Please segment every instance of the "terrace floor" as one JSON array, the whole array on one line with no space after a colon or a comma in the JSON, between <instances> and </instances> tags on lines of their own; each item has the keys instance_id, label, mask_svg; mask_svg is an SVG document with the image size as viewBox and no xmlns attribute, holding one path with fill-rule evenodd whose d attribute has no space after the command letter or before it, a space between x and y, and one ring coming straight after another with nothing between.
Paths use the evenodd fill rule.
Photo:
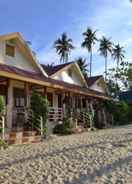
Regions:
<instances>
[{"instance_id":1,"label":"terrace floor","mask_svg":"<svg viewBox=\"0 0 132 184\"><path fill-rule=\"evenodd\" d=\"M132 184L132 126L130 125L128 126L124 126L112 129L102 130L94 132L90 132L74 135L59 137L53 137L43 142L39 143L24 145L14 145L5 150L0 152L0 183L3 184L87 184L91 183L102 184Z\"/></svg>"}]
</instances>

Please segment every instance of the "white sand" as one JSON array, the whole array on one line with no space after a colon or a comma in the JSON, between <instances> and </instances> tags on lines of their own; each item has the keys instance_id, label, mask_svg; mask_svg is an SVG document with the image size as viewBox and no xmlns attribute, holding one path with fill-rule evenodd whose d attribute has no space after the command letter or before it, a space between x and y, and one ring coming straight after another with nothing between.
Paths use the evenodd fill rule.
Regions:
<instances>
[{"instance_id":1,"label":"white sand","mask_svg":"<svg viewBox=\"0 0 132 184\"><path fill-rule=\"evenodd\" d=\"M115 129L103 130L95 132L91 132L75 135L60 137L56 137L42 143L26 145L12 146L6 150L0 152L0 184L87 184L91 183L102 184L132 184L132 126L128 126L124 127L120 127Z\"/></svg>"}]
</instances>

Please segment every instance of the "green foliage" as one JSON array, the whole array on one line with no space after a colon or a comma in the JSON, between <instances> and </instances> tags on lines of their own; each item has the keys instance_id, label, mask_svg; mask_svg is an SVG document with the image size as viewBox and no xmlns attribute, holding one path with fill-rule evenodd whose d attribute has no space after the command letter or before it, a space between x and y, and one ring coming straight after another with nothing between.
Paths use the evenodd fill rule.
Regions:
<instances>
[{"instance_id":1,"label":"green foliage","mask_svg":"<svg viewBox=\"0 0 132 184\"><path fill-rule=\"evenodd\" d=\"M89 71L88 68L88 64L86 63L86 59L85 59L81 57L80 57L74 61L77 62L78 66L79 64L80 69L84 76L87 76Z\"/></svg>"},{"instance_id":2,"label":"green foliage","mask_svg":"<svg viewBox=\"0 0 132 184\"><path fill-rule=\"evenodd\" d=\"M117 75L118 73L119 64L122 62L123 62L123 61L125 57L124 55L125 53L124 47L121 47L120 44L117 44L116 46L115 44L112 50L112 56L115 61L116 61L117 65L116 69L117 71Z\"/></svg>"},{"instance_id":3,"label":"green foliage","mask_svg":"<svg viewBox=\"0 0 132 184\"><path fill-rule=\"evenodd\" d=\"M115 98L118 98L119 93L124 89L125 89L125 91L128 86L128 80L129 76L128 78L129 74L131 76L128 71L129 67L128 66L128 62L121 61L123 62L119 63L118 68L119 69L113 68L109 69L109 71L107 77L108 77L107 84L110 97L111 96Z\"/></svg>"},{"instance_id":4,"label":"green foliage","mask_svg":"<svg viewBox=\"0 0 132 184\"><path fill-rule=\"evenodd\" d=\"M71 51L72 49L73 51L74 47L72 43L72 39L68 38L67 34L65 33L63 33L60 38L57 39L54 43L54 48L55 48L58 55L60 55L60 62L62 61L64 63L68 62L68 58Z\"/></svg>"},{"instance_id":5,"label":"green foliage","mask_svg":"<svg viewBox=\"0 0 132 184\"><path fill-rule=\"evenodd\" d=\"M132 118L130 116L130 112L132 112L131 106L130 108L128 105L128 104L122 101L105 101L103 104L106 108L109 113L113 114L114 122L114 124L123 125L123 124L127 124L132 120ZM129 119L131 118L131 120Z\"/></svg>"},{"instance_id":6,"label":"green foliage","mask_svg":"<svg viewBox=\"0 0 132 184\"><path fill-rule=\"evenodd\" d=\"M33 92L31 98L31 109L33 114L32 121L33 125L37 125L40 126L40 117L42 117L43 121L43 127L45 128L48 117L48 111L49 113L48 104L47 98L42 96L39 94L35 92Z\"/></svg>"},{"instance_id":7,"label":"green foliage","mask_svg":"<svg viewBox=\"0 0 132 184\"><path fill-rule=\"evenodd\" d=\"M6 142L4 140L0 139L0 150L1 148L6 149L8 146Z\"/></svg>"},{"instance_id":8,"label":"green foliage","mask_svg":"<svg viewBox=\"0 0 132 184\"><path fill-rule=\"evenodd\" d=\"M117 105L116 106L114 114L114 121L118 123L119 124L123 124L128 123L128 117L129 109L128 105L124 102L119 102L115 104Z\"/></svg>"},{"instance_id":9,"label":"green foliage","mask_svg":"<svg viewBox=\"0 0 132 184\"><path fill-rule=\"evenodd\" d=\"M93 47L98 40L96 36L96 34L97 30L93 31L89 26L87 29L83 34L83 36L84 38L81 46L86 49L87 49L87 50L90 54L90 59L89 57L90 63L90 75L91 77L92 69L92 53Z\"/></svg>"},{"instance_id":10,"label":"green foliage","mask_svg":"<svg viewBox=\"0 0 132 184\"><path fill-rule=\"evenodd\" d=\"M44 127L43 132L44 135L46 135L48 130L48 128L46 127Z\"/></svg>"},{"instance_id":11,"label":"green foliage","mask_svg":"<svg viewBox=\"0 0 132 184\"><path fill-rule=\"evenodd\" d=\"M68 135L73 133L72 129L72 125L70 119L69 118L65 118L64 117L63 122L62 124L58 124L54 127L53 132L55 134L64 135Z\"/></svg>"},{"instance_id":12,"label":"green foliage","mask_svg":"<svg viewBox=\"0 0 132 184\"><path fill-rule=\"evenodd\" d=\"M106 38L106 37L103 36L102 39L100 39L99 51L101 56L103 56L105 59L105 80L107 80L107 67L108 63L107 62L109 52L111 55L112 49L112 44L111 40Z\"/></svg>"},{"instance_id":13,"label":"green foliage","mask_svg":"<svg viewBox=\"0 0 132 184\"><path fill-rule=\"evenodd\" d=\"M5 107L4 99L1 95L0 97L0 114L4 113Z\"/></svg>"},{"instance_id":14,"label":"green foliage","mask_svg":"<svg viewBox=\"0 0 132 184\"><path fill-rule=\"evenodd\" d=\"M129 81L132 81L132 64L129 64L128 69L126 74L128 78Z\"/></svg>"}]
</instances>

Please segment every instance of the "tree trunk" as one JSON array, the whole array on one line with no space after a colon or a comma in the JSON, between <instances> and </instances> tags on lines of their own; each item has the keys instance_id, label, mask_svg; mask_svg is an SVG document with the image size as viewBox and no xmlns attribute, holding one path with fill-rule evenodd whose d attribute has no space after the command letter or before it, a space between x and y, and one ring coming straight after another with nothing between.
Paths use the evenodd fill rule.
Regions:
<instances>
[{"instance_id":1,"label":"tree trunk","mask_svg":"<svg viewBox=\"0 0 132 184\"><path fill-rule=\"evenodd\" d=\"M90 56L90 78L92 75L92 51L91 49Z\"/></svg>"},{"instance_id":2,"label":"tree trunk","mask_svg":"<svg viewBox=\"0 0 132 184\"><path fill-rule=\"evenodd\" d=\"M105 82L107 79L107 55L105 58Z\"/></svg>"},{"instance_id":3,"label":"tree trunk","mask_svg":"<svg viewBox=\"0 0 132 184\"><path fill-rule=\"evenodd\" d=\"M117 79L118 81L118 75L119 63L119 59L117 59L117 63L116 72L116 80L115 78L116 82L116 98L118 95L118 89L117 88L118 84Z\"/></svg>"}]
</instances>

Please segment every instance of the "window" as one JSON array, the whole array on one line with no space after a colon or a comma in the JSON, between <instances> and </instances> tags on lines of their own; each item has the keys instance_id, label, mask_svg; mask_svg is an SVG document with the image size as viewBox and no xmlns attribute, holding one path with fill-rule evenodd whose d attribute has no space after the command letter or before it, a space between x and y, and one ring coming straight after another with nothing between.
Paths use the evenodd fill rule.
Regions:
<instances>
[{"instance_id":1,"label":"window","mask_svg":"<svg viewBox=\"0 0 132 184\"><path fill-rule=\"evenodd\" d=\"M22 107L26 106L26 97L24 89L14 88L14 106L17 107Z\"/></svg>"},{"instance_id":2,"label":"window","mask_svg":"<svg viewBox=\"0 0 132 184\"><path fill-rule=\"evenodd\" d=\"M68 74L71 78L72 76L72 70L69 69L68 72Z\"/></svg>"},{"instance_id":3,"label":"window","mask_svg":"<svg viewBox=\"0 0 132 184\"><path fill-rule=\"evenodd\" d=\"M10 44L6 44L6 55L8 56L15 57L15 46Z\"/></svg>"}]
</instances>

